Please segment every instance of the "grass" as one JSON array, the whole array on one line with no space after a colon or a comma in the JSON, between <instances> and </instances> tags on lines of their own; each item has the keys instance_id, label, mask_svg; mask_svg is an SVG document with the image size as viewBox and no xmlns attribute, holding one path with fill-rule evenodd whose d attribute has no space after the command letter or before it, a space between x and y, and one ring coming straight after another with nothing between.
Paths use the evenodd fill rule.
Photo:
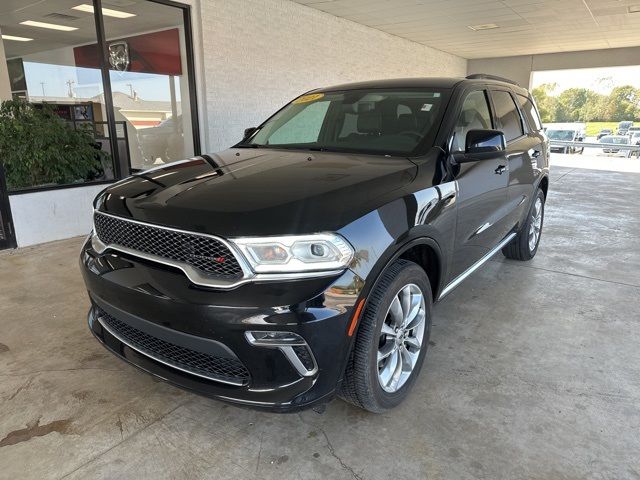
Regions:
<instances>
[{"instance_id":1,"label":"grass","mask_svg":"<svg viewBox=\"0 0 640 480\"><path fill-rule=\"evenodd\" d=\"M586 136L595 136L603 129L611 129L615 135L617 130L619 122L586 122Z\"/></svg>"}]
</instances>

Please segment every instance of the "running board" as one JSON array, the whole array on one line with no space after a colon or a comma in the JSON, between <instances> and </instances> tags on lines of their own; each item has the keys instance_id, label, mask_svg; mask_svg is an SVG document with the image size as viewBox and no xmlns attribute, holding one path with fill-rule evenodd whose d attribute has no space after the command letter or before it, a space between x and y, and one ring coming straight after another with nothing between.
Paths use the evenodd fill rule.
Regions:
<instances>
[{"instance_id":1,"label":"running board","mask_svg":"<svg viewBox=\"0 0 640 480\"><path fill-rule=\"evenodd\" d=\"M441 300L468 277L477 270L513 239L516 235L515 233L511 233L490 251L464 272L457 277L445 287L437 299Z\"/></svg>"}]
</instances>

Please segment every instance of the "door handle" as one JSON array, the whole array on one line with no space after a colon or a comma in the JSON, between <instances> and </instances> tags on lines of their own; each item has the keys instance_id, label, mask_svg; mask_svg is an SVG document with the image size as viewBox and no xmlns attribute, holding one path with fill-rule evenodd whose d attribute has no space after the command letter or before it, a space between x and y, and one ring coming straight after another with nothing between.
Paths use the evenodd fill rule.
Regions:
<instances>
[{"instance_id":1,"label":"door handle","mask_svg":"<svg viewBox=\"0 0 640 480\"><path fill-rule=\"evenodd\" d=\"M495 174L497 174L502 175L506 170L507 172L507 167L504 165L500 165L494 170Z\"/></svg>"}]
</instances>

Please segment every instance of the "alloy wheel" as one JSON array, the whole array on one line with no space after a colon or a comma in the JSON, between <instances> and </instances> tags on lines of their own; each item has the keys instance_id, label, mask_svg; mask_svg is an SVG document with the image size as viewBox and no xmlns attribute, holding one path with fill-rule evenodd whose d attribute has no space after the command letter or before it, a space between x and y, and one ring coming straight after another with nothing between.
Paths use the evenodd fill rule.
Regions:
<instances>
[{"instance_id":1,"label":"alloy wheel","mask_svg":"<svg viewBox=\"0 0 640 480\"><path fill-rule=\"evenodd\" d=\"M542 225L542 213L543 209L542 205L542 200L539 196L535 201L528 237L528 243L530 252L534 252L537 246L540 236L541 229Z\"/></svg>"},{"instance_id":2,"label":"alloy wheel","mask_svg":"<svg viewBox=\"0 0 640 480\"><path fill-rule=\"evenodd\" d=\"M408 284L401 288L392 301L386 314L380 335L377 356L378 379L382 389L389 393L393 393L397 391L404 385L411 375L418 360L424 339L426 310L424 296L420 288L414 284Z\"/></svg>"}]
</instances>

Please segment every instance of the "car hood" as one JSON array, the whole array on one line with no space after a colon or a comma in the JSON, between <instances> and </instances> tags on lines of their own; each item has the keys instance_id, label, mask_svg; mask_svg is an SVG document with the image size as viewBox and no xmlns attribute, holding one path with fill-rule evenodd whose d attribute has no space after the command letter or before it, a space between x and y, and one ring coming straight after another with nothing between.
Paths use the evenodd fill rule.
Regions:
<instances>
[{"instance_id":1,"label":"car hood","mask_svg":"<svg viewBox=\"0 0 640 480\"><path fill-rule=\"evenodd\" d=\"M337 230L363 215L401 195L398 191L415 179L417 166L406 158L326 152L313 152L267 149L230 149L214 155L206 155L178 162L137 174L113 185L103 191L96 201L96 209L115 215L181 229L230 237L235 236L277 235Z\"/></svg>"}]
</instances>

